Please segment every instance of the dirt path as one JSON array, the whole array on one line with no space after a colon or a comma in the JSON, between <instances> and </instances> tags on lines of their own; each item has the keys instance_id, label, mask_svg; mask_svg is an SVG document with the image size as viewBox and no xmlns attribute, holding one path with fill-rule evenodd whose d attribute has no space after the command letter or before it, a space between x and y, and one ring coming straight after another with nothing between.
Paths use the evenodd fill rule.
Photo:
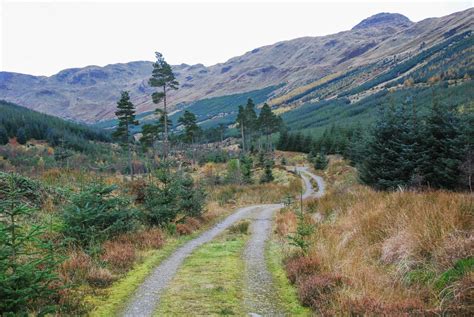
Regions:
<instances>
[{"instance_id":1,"label":"dirt path","mask_svg":"<svg viewBox=\"0 0 474 317\"><path fill-rule=\"evenodd\" d=\"M205 243L210 241L237 221L252 216L256 217L251 227L252 235L244 253L244 257L246 264L246 289L245 304L250 313L255 316L262 314L276 316L284 314L278 306L278 301L271 275L267 268L264 256L265 244L271 233L272 223L274 213L283 206L279 204L270 205L252 205L240 209L198 237L188 242L177 250L156 268L145 281L135 292L121 315L126 316L152 316L159 302L163 291L175 275L185 258L189 256L193 251ZM324 183L322 178L312 174L303 167L295 168L299 171L306 188L303 198L318 197L324 193ZM309 177L315 179L318 184L318 192L314 191Z\"/></svg>"},{"instance_id":2,"label":"dirt path","mask_svg":"<svg viewBox=\"0 0 474 317\"><path fill-rule=\"evenodd\" d=\"M252 235L248 243L244 252L244 259L246 263L245 282L245 292L244 303L250 315L255 316L283 316L287 315L278 304L279 304L278 294L273 283L272 276L268 269L265 259L265 249L266 243L271 234L273 218L276 211L283 207L280 203L275 205L266 205L261 212L257 213L251 227ZM311 173L304 167L297 167L296 170L301 176L305 186L305 191L303 194L303 199L314 197L321 197L324 193L325 186L322 178ZM314 190L310 178L312 178L318 183L318 191Z\"/></svg>"},{"instance_id":3,"label":"dirt path","mask_svg":"<svg viewBox=\"0 0 474 317\"><path fill-rule=\"evenodd\" d=\"M152 316L156 306L159 302L161 293L174 276L185 258L191 254L196 249L205 243L210 241L237 221L246 217L251 213L264 205L255 205L239 209L234 213L207 231L203 233L198 237L188 242L173 253L170 257L160 264L136 291L121 315L124 316L137 317Z\"/></svg>"}]
</instances>

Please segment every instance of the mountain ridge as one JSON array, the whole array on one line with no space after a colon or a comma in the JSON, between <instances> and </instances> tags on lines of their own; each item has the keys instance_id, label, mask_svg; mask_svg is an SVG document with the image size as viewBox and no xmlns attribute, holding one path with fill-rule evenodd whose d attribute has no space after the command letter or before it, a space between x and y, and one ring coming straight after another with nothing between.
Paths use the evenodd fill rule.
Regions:
<instances>
[{"instance_id":1,"label":"mountain ridge","mask_svg":"<svg viewBox=\"0 0 474 317\"><path fill-rule=\"evenodd\" d=\"M473 28L472 16L474 9L470 9L439 18L430 18L414 23L402 15L381 13L365 19L351 29L334 34L316 37L306 37L283 41L257 48L223 62L207 67L201 64L190 65L184 64L174 65L173 69L180 83L180 89L170 95L171 107L191 103L198 100L257 90L272 86L281 85L279 89L273 92L269 99L283 95L294 89L339 72L343 72L388 58L403 59L426 47L433 45L448 37ZM151 70L152 62L142 61L133 62L111 64L101 67L92 65L81 68L72 68L63 70L52 76L35 76L0 71L0 98L7 100L38 111L71 119L90 123L113 118L116 101L121 90L129 90L140 113L156 108L149 96L153 90L147 83Z\"/></svg>"}]
</instances>

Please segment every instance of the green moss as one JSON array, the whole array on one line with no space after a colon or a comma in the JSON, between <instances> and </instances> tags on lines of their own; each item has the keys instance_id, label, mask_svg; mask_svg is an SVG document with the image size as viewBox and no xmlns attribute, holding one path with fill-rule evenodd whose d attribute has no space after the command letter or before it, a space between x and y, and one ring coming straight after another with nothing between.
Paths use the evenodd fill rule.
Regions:
<instances>
[{"instance_id":1,"label":"green moss","mask_svg":"<svg viewBox=\"0 0 474 317\"><path fill-rule=\"evenodd\" d=\"M161 303L154 316L227 315L244 315L242 283L243 279L244 265L241 255L247 239L246 235L234 235L228 234L204 245L187 258L167 289L161 300Z\"/></svg>"},{"instance_id":2,"label":"green moss","mask_svg":"<svg viewBox=\"0 0 474 317\"><path fill-rule=\"evenodd\" d=\"M285 309L286 313L292 316L311 316L311 311L308 309L300 305L299 302L296 289L290 284L282 264L283 262L283 254L281 245L275 241L269 241L266 251L267 266L271 273L280 299L280 305Z\"/></svg>"}]
</instances>

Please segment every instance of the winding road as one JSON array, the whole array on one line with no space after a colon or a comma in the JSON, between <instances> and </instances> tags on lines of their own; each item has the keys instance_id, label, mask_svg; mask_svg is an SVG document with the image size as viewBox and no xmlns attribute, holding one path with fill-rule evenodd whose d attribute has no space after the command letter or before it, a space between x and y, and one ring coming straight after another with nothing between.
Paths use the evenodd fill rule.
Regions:
<instances>
[{"instance_id":1,"label":"winding road","mask_svg":"<svg viewBox=\"0 0 474 317\"><path fill-rule=\"evenodd\" d=\"M246 266L245 273L245 296L244 301L250 315L256 316L263 315L270 315L274 316L285 315L279 306L271 275L267 268L264 256L265 245L271 233L273 217L276 211L282 208L282 204L266 204L262 205L254 205L241 208L199 236L183 245L157 267L138 288L127 304L121 315L139 317L152 316L160 301L161 295L177 272L186 257L199 247L210 241L239 220L247 218L253 219L251 230L252 234L246 247L243 255ZM305 188L303 199L314 197L321 197L324 193L324 182L322 178L309 172L306 167L297 167L293 169L301 175ZM318 185L318 191L314 190L310 178L315 180Z\"/></svg>"}]
</instances>

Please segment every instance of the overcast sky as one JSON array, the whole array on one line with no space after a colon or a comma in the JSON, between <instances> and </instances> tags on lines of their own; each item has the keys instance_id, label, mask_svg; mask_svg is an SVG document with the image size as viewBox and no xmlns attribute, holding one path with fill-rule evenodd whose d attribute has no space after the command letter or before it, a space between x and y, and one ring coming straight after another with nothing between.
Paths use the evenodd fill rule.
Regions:
<instances>
[{"instance_id":1,"label":"overcast sky","mask_svg":"<svg viewBox=\"0 0 474 317\"><path fill-rule=\"evenodd\" d=\"M66 68L101 65L139 60L153 60L155 51L161 51L169 63L176 64L185 63L190 64L201 63L208 65L219 63L257 47L297 37L326 35L349 29L366 17L381 12L395 12L404 14L413 21L445 15L472 7L472 1L461 1L453 0L441 2L408 0L392 1L377 0L355 1L302 1L298 3L294 1L242 1L238 3L222 0L217 2L179 1L166 2L162 1L43 1L1 0L0 70L48 76Z\"/></svg>"}]
</instances>

